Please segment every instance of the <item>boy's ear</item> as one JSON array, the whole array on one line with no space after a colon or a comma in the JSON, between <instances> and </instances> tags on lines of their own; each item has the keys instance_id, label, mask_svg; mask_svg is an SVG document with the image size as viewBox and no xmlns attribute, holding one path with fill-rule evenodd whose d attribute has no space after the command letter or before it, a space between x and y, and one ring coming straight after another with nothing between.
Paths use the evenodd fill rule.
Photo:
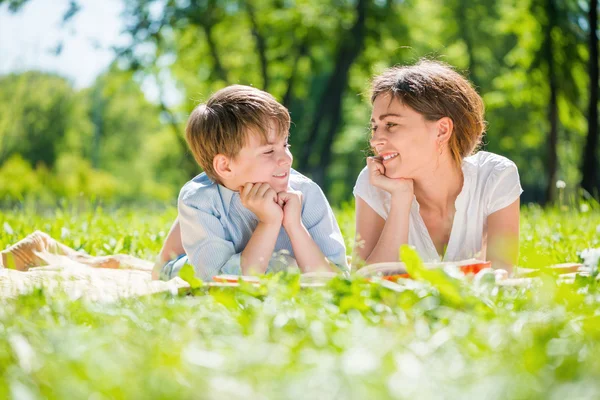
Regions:
<instances>
[{"instance_id":1,"label":"boy's ear","mask_svg":"<svg viewBox=\"0 0 600 400\"><path fill-rule=\"evenodd\" d=\"M443 117L437 121L438 130L437 137L437 142L441 144L447 143L453 133L453 120L448 117Z\"/></svg>"},{"instance_id":2,"label":"boy's ear","mask_svg":"<svg viewBox=\"0 0 600 400\"><path fill-rule=\"evenodd\" d=\"M213 159L213 168L218 176L222 179L231 179L234 175L234 170L233 172L230 158L222 154L217 154Z\"/></svg>"}]
</instances>

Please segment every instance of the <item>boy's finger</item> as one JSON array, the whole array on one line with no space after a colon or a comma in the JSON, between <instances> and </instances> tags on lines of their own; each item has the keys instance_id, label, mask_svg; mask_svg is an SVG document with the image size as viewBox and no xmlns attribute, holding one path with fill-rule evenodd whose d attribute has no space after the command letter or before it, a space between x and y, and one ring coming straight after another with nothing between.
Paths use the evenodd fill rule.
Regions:
<instances>
[{"instance_id":1,"label":"boy's finger","mask_svg":"<svg viewBox=\"0 0 600 400\"><path fill-rule=\"evenodd\" d=\"M278 205L283 208L285 204L285 200L282 198L278 197L277 200L276 199Z\"/></svg>"},{"instance_id":2,"label":"boy's finger","mask_svg":"<svg viewBox=\"0 0 600 400\"><path fill-rule=\"evenodd\" d=\"M265 183L261 183L260 186L257 191L256 195L260 198L265 197L265 195L268 191L271 188L269 184Z\"/></svg>"},{"instance_id":3,"label":"boy's finger","mask_svg":"<svg viewBox=\"0 0 600 400\"><path fill-rule=\"evenodd\" d=\"M264 193L263 197L268 199L269 198L273 199L273 201L277 203L279 199L277 193L269 186L265 193Z\"/></svg>"},{"instance_id":4,"label":"boy's finger","mask_svg":"<svg viewBox=\"0 0 600 400\"><path fill-rule=\"evenodd\" d=\"M249 197L256 197L258 191L261 187L261 184L259 183L255 183L251 189L248 194Z\"/></svg>"},{"instance_id":5,"label":"boy's finger","mask_svg":"<svg viewBox=\"0 0 600 400\"><path fill-rule=\"evenodd\" d=\"M246 183L243 187L243 188L240 194L241 198L243 199L247 198L248 195L251 189L252 189L254 185L251 183Z\"/></svg>"}]
</instances>

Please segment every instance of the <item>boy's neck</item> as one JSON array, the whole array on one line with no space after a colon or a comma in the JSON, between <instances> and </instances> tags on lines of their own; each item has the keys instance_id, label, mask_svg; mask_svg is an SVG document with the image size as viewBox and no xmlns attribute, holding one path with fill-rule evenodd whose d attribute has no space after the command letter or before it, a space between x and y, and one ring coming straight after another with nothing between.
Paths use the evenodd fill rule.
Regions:
<instances>
[{"instance_id":1,"label":"boy's neck","mask_svg":"<svg viewBox=\"0 0 600 400\"><path fill-rule=\"evenodd\" d=\"M239 187L243 185L237 185L237 187L234 183L222 180L219 181L217 181L218 184L232 191L237 192L239 191Z\"/></svg>"}]
</instances>

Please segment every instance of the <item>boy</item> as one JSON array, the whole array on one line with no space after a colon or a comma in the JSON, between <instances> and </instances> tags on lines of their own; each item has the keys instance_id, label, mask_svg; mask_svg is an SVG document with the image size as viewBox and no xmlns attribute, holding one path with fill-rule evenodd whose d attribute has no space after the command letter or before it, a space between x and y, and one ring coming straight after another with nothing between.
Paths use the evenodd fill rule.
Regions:
<instances>
[{"instance_id":1,"label":"boy","mask_svg":"<svg viewBox=\"0 0 600 400\"><path fill-rule=\"evenodd\" d=\"M248 86L233 85L216 92L206 104L198 105L190 115L186 129L186 140L198 164L203 168L204 172L185 184L180 193L178 207L181 236L186 255L166 264L161 271L161 279L174 278L186 262L192 264L201 280L209 280L217 274L245 275L275 271L297 265L302 272L321 271L348 271L344 241L332 211L320 188L312 181L290 168L293 160L288 143L290 121L289 112L268 93Z\"/></svg>"}]
</instances>

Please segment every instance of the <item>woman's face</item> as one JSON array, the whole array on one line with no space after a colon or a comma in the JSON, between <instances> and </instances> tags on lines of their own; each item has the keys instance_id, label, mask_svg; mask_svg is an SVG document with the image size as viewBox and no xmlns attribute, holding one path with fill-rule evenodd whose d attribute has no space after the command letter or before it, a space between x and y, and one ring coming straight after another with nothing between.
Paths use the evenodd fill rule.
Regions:
<instances>
[{"instance_id":1,"label":"woman's face","mask_svg":"<svg viewBox=\"0 0 600 400\"><path fill-rule=\"evenodd\" d=\"M425 171L435 169L439 160L438 127L437 121L426 121L422 114L407 106L387 92L378 96L373 103L371 123L371 135L370 144L377 155L383 157L383 164L385 168L385 175L390 178L409 178L413 179L421 175Z\"/></svg>"}]
</instances>

